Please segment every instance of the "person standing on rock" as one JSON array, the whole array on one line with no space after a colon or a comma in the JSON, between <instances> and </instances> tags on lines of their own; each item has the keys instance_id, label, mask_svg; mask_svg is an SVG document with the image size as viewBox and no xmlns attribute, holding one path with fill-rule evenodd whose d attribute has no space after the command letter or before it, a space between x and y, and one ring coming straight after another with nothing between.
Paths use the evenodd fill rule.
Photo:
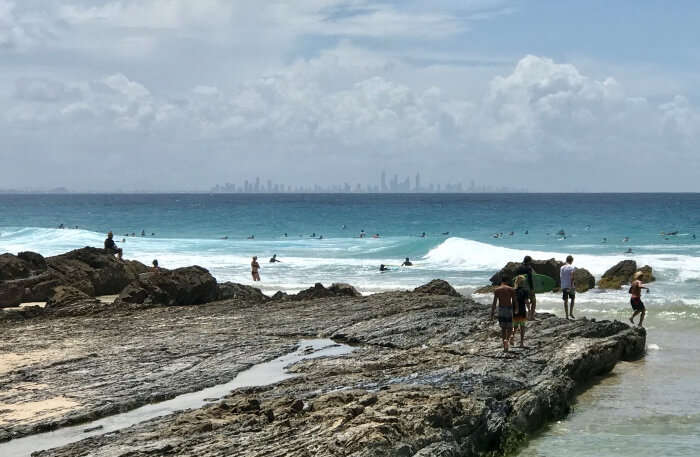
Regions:
<instances>
[{"instance_id":1,"label":"person standing on rock","mask_svg":"<svg viewBox=\"0 0 700 457\"><path fill-rule=\"evenodd\" d=\"M534 276L535 272L532 266L532 259L529 255L524 257L523 263L516 271L516 275L525 275L527 280L523 283L522 288L528 291L530 304L528 320L534 320L535 316L536 301L534 281Z\"/></svg>"},{"instance_id":2,"label":"person standing on rock","mask_svg":"<svg viewBox=\"0 0 700 457\"><path fill-rule=\"evenodd\" d=\"M251 265L251 272L253 280L254 281L260 281L260 277L259 272L260 266L257 260L257 256L253 256L252 258Z\"/></svg>"},{"instance_id":3,"label":"person standing on rock","mask_svg":"<svg viewBox=\"0 0 700 457\"><path fill-rule=\"evenodd\" d=\"M122 260L123 249L117 247L113 239L113 235L112 231L109 231L106 238L104 242L104 249L112 254L116 254L118 259Z\"/></svg>"},{"instance_id":4,"label":"person standing on rock","mask_svg":"<svg viewBox=\"0 0 700 457\"><path fill-rule=\"evenodd\" d=\"M639 314L641 314L638 325L641 327L646 313L645 307L641 299L641 290L646 289L648 293L650 289L644 286L640 279L643 274L641 271L637 271L633 276L634 280L630 287L629 292L632 296L630 301L633 313L629 320L634 325L634 318Z\"/></svg>"},{"instance_id":5,"label":"person standing on rock","mask_svg":"<svg viewBox=\"0 0 700 457\"><path fill-rule=\"evenodd\" d=\"M501 335L504 352L508 352L509 348L509 341L511 338L513 330L513 312L516 301L515 289L509 286L505 276L501 275L501 285L494 290L494 298L492 303L491 316L491 321L493 321L497 303L498 305L498 319L501 330Z\"/></svg>"},{"instance_id":6,"label":"person standing on rock","mask_svg":"<svg viewBox=\"0 0 700 457\"><path fill-rule=\"evenodd\" d=\"M575 319L573 312L575 297L575 283L574 276L575 268L572 264L574 259L572 255L567 255L566 262L560 269L560 283L563 295L564 309L567 321L571 316L571 319ZM570 304L568 303L570 298Z\"/></svg>"}]
</instances>

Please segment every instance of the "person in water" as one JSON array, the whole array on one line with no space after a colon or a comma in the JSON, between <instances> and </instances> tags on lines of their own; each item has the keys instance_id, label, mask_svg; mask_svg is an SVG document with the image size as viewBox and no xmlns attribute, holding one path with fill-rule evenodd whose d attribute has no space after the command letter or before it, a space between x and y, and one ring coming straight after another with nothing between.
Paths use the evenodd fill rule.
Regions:
<instances>
[{"instance_id":1,"label":"person in water","mask_svg":"<svg viewBox=\"0 0 700 457\"><path fill-rule=\"evenodd\" d=\"M252 258L251 265L251 272L253 280L254 281L260 281L260 277L259 272L260 266L257 260L257 256L253 256Z\"/></svg>"},{"instance_id":2,"label":"person in water","mask_svg":"<svg viewBox=\"0 0 700 457\"><path fill-rule=\"evenodd\" d=\"M532 265L532 259L529 255L524 257L522 265L516 270L516 275L526 275L526 280L523 286L529 293L530 308L529 313L528 320L534 320L535 316L536 301L534 281L534 276L535 272Z\"/></svg>"},{"instance_id":3,"label":"person in water","mask_svg":"<svg viewBox=\"0 0 700 457\"><path fill-rule=\"evenodd\" d=\"M519 328L520 330L520 347L524 347L524 335L528 316L529 296L529 291L521 287L523 282L526 281L526 276L516 276L515 284L516 300L516 305L513 311L513 334L511 338L511 347L514 343L513 339L515 331Z\"/></svg>"},{"instance_id":4,"label":"person in water","mask_svg":"<svg viewBox=\"0 0 700 457\"><path fill-rule=\"evenodd\" d=\"M379 270L380 272L389 271L389 267L388 269L384 264L381 264Z\"/></svg>"},{"instance_id":5,"label":"person in water","mask_svg":"<svg viewBox=\"0 0 700 457\"><path fill-rule=\"evenodd\" d=\"M498 304L498 320L501 331L501 336L504 352L508 352L509 348L509 342L513 329L513 311L516 301L515 290L507 284L506 278L502 274L500 286L495 289L490 318L492 322Z\"/></svg>"},{"instance_id":6,"label":"person in water","mask_svg":"<svg viewBox=\"0 0 700 457\"><path fill-rule=\"evenodd\" d=\"M404 267L412 266L414 266L413 265L409 258L407 256L401 266L406 266Z\"/></svg>"},{"instance_id":7,"label":"person in water","mask_svg":"<svg viewBox=\"0 0 700 457\"><path fill-rule=\"evenodd\" d=\"M634 275L634 280L629 288L629 292L631 295L630 303L633 310L633 313L629 320L634 325L634 318L639 314L641 314L638 324L641 328L646 312L644 304L641 299L641 290L646 289L649 293L649 288L644 286L640 279L643 274L641 271L637 271Z\"/></svg>"},{"instance_id":8,"label":"person in water","mask_svg":"<svg viewBox=\"0 0 700 457\"><path fill-rule=\"evenodd\" d=\"M250 240L255 239L254 233L253 235L252 233L251 235L246 238Z\"/></svg>"},{"instance_id":9,"label":"person in water","mask_svg":"<svg viewBox=\"0 0 700 457\"><path fill-rule=\"evenodd\" d=\"M423 233L419 236L422 238L425 238L426 236L426 232L421 232Z\"/></svg>"},{"instance_id":10,"label":"person in water","mask_svg":"<svg viewBox=\"0 0 700 457\"><path fill-rule=\"evenodd\" d=\"M564 302L564 309L567 321L571 316L571 319L575 319L573 311L576 290L574 276L575 268L572 264L574 259L572 255L567 255L566 262L560 269L560 285L563 293L562 297ZM568 303L570 298L570 304Z\"/></svg>"},{"instance_id":11,"label":"person in water","mask_svg":"<svg viewBox=\"0 0 700 457\"><path fill-rule=\"evenodd\" d=\"M142 229L141 236L144 237L146 236L145 230Z\"/></svg>"},{"instance_id":12,"label":"person in water","mask_svg":"<svg viewBox=\"0 0 700 457\"><path fill-rule=\"evenodd\" d=\"M274 255L270 258L269 263L277 263L281 262L281 261L277 259L276 254L272 254Z\"/></svg>"},{"instance_id":13,"label":"person in water","mask_svg":"<svg viewBox=\"0 0 700 457\"><path fill-rule=\"evenodd\" d=\"M123 252L122 248L118 248L115 243L113 239L113 235L112 231L109 231L106 238L104 242L104 249L108 251L108 252L112 254L116 254L118 259L121 260Z\"/></svg>"}]
</instances>

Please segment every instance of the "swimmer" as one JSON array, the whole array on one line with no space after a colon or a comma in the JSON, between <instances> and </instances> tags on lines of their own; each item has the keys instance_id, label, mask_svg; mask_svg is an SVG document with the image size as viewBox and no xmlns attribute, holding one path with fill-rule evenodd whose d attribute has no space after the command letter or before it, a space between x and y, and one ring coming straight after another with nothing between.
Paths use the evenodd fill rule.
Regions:
<instances>
[{"instance_id":1,"label":"swimmer","mask_svg":"<svg viewBox=\"0 0 700 457\"><path fill-rule=\"evenodd\" d=\"M696 236L694 232L692 235L692 239L696 239Z\"/></svg>"},{"instance_id":2,"label":"swimmer","mask_svg":"<svg viewBox=\"0 0 700 457\"><path fill-rule=\"evenodd\" d=\"M257 260L257 256L253 256L252 258L251 265L251 272L253 280L254 281L260 281L260 277L259 272L260 266Z\"/></svg>"},{"instance_id":3,"label":"swimmer","mask_svg":"<svg viewBox=\"0 0 700 457\"><path fill-rule=\"evenodd\" d=\"M153 232L152 231L151 236L155 236L155 233Z\"/></svg>"},{"instance_id":4,"label":"swimmer","mask_svg":"<svg viewBox=\"0 0 700 457\"><path fill-rule=\"evenodd\" d=\"M512 230L509 234L509 236L514 236L514 232Z\"/></svg>"},{"instance_id":5,"label":"swimmer","mask_svg":"<svg viewBox=\"0 0 700 457\"><path fill-rule=\"evenodd\" d=\"M562 229L560 229L557 233L557 235L561 236L565 236L565 231Z\"/></svg>"},{"instance_id":6,"label":"swimmer","mask_svg":"<svg viewBox=\"0 0 700 457\"><path fill-rule=\"evenodd\" d=\"M124 237L122 240L122 243L125 243L126 241Z\"/></svg>"},{"instance_id":7,"label":"swimmer","mask_svg":"<svg viewBox=\"0 0 700 457\"><path fill-rule=\"evenodd\" d=\"M426 232L421 232L423 233L419 236L422 238L425 238L426 236Z\"/></svg>"},{"instance_id":8,"label":"swimmer","mask_svg":"<svg viewBox=\"0 0 700 457\"><path fill-rule=\"evenodd\" d=\"M320 240L324 239L323 238L323 235L321 235L317 238Z\"/></svg>"},{"instance_id":9,"label":"swimmer","mask_svg":"<svg viewBox=\"0 0 700 457\"><path fill-rule=\"evenodd\" d=\"M379 270L380 272L389 271L389 267L388 269L384 264L381 264Z\"/></svg>"},{"instance_id":10,"label":"swimmer","mask_svg":"<svg viewBox=\"0 0 700 457\"><path fill-rule=\"evenodd\" d=\"M310 237L315 238L316 237L316 233L314 231L310 236Z\"/></svg>"},{"instance_id":11,"label":"swimmer","mask_svg":"<svg viewBox=\"0 0 700 457\"><path fill-rule=\"evenodd\" d=\"M632 248L628 248L627 251L625 251L626 254L630 254L633 253Z\"/></svg>"},{"instance_id":12,"label":"swimmer","mask_svg":"<svg viewBox=\"0 0 700 457\"><path fill-rule=\"evenodd\" d=\"M288 235L285 231L284 236L285 238L289 236Z\"/></svg>"},{"instance_id":13,"label":"swimmer","mask_svg":"<svg viewBox=\"0 0 700 457\"><path fill-rule=\"evenodd\" d=\"M406 266L404 267L413 266L412 262L410 261L409 257L406 257L404 262L403 262L401 266Z\"/></svg>"},{"instance_id":14,"label":"swimmer","mask_svg":"<svg viewBox=\"0 0 700 457\"><path fill-rule=\"evenodd\" d=\"M602 243L607 243L607 239L605 236L602 240Z\"/></svg>"},{"instance_id":15,"label":"swimmer","mask_svg":"<svg viewBox=\"0 0 700 457\"><path fill-rule=\"evenodd\" d=\"M623 240L624 243L629 242L629 237L624 237Z\"/></svg>"},{"instance_id":16,"label":"swimmer","mask_svg":"<svg viewBox=\"0 0 700 457\"><path fill-rule=\"evenodd\" d=\"M272 254L274 255L269 259L269 263L280 263L282 262L278 259L276 254Z\"/></svg>"},{"instance_id":17,"label":"swimmer","mask_svg":"<svg viewBox=\"0 0 700 457\"><path fill-rule=\"evenodd\" d=\"M345 230L347 227L344 223L341 228L343 230Z\"/></svg>"},{"instance_id":18,"label":"swimmer","mask_svg":"<svg viewBox=\"0 0 700 457\"><path fill-rule=\"evenodd\" d=\"M529 233L529 231L527 230L523 233L526 235L530 234Z\"/></svg>"},{"instance_id":19,"label":"swimmer","mask_svg":"<svg viewBox=\"0 0 700 457\"><path fill-rule=\"evenodd\" d=\"M448 230L447 232L443 232L442 235L449 235L450 232Z\"/></svg>"},{"instance_id":20,"label":"swimmer","mask_svg":"<svg viewBox=\"0 0 700 457\"><path fill-rule=\"evenodd\" d=\"M146 236L145 230L142 230L141 235L142 237Z\"/></svg>"},{"instance_id":21,"label":"swimmer","mask_svg":"<svg viewBox=\"0 0 700 457\"><path fill-rule=\"evenodd\" d=\"M250 240L256 239L255 238L254 234L251 234L251 235L246 238Z\"/></svg>"},{"instance_id":22,"label":"swimmer","mask_svg":"<svg viewBox=\"0 0 700 457\"><path fill-rule=\"evenodd\" d=\"M377 233L376 233L371 237L374 238L380 238L380 235Z\"/></svg>"},{"instance_id":23,"label":"swimmer","mask_svg":"<svg viewBox=\"0 0 700 457\"><path fill-rule=\"evenodd\" d=\"M228 238L228 236L225 236L220 238L223 240L227 240Z\"/></svg>"}]
</instances>

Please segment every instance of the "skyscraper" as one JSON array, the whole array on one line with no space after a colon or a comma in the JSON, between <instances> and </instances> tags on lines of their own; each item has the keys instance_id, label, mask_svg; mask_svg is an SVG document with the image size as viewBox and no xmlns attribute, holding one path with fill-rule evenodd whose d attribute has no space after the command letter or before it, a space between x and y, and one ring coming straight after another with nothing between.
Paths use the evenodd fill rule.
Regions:
<instances>
[{"instance_id":1,"label":"skyscraper","mask_svg":"<svg viewBox=\"0 0 700 457\"><path fill-rule=\"evenodd\" d=\"M381 192L387 192L386 176L386 172L383 170L381 174Z\"/></svg>"},{"instance_id":2,"label":"skyscraper","mask_svg":"<svg viewBox=\"0 0 700 457\"><path fill-rule=\"evenodd\" d=\"M420 174L421 173L417 172L415 178L415 186L414 191L416 192L420 192L421 189L420 184Z\"/></svg>"}]
</instances>

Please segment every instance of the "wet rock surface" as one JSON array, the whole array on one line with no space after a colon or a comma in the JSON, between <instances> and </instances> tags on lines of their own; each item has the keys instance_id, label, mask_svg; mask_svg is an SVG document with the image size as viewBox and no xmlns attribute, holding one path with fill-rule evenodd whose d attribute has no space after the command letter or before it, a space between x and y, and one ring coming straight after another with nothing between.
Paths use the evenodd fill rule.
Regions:
<instances>
[{"instance_id":1,"label":"wet rock surface","mask_svg":"<svg viewBox=\"0 0 700 457\"><path fill-rule=\"evenodd\" d=\"M525 347L503 354L498 337L498 324L488 321L489 308L461 296L415 292L390 292L365 297L337 296L307 300L266 301L241 308L234 299L200 306L131 308L115 303L81 316L45 315L22 321L0 321L0 355L4 372L0 382L0 437L4 439L98 417L230 380L242 369L291 351L301 337L328 337L357 346L350 355L305 360L289 368L299 376L272 386L237 390L224 399L200 409L172 414L108 435L91 438L58 449L42 452L41 456L244 455L334 456L455 455L504 454L517 447L528 433L568 413L577 388L612 369L617 361L639 358L644 352L645 332L619 322L569 321L542 313L528 328ZM27 418L18 412L30 406L43 412Z\"/></svg>"}]
</instances>

